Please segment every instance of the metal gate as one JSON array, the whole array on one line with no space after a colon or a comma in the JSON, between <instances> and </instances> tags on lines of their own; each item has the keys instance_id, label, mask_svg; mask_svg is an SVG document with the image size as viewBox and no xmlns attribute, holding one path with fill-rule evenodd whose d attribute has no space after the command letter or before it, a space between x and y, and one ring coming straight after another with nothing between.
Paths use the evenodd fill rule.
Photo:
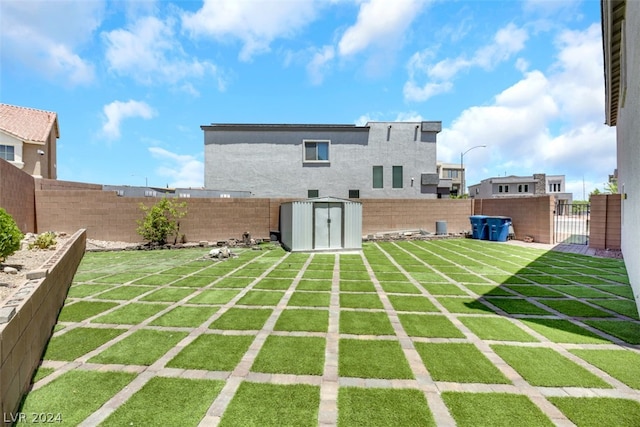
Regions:
<instances>
[{"instance_id":1,"label":"metal gate","mask_svg":"<svg viewBox=\"0 0 640 427\"><path fill-rule=\"evenodd\" d=\"M590 219L589 221L590 208L590 204L569 204L560 202L556 202L554 213L554 243L577 244L587 245L589 241Z\"/></svg>"}]
</instances>

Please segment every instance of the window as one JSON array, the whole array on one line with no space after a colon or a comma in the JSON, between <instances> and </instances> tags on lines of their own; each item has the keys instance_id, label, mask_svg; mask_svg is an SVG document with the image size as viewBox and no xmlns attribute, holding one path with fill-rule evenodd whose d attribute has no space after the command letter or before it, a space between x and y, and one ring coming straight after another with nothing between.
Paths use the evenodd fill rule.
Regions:
<instances>
[{"instance_id":1,"label":"window","mask_svg":"<svg viewBox=\"0 0 640 427\"><path fill-rule=\"evenodd\" d=\"M403 188L403 167L401 166L393 166L392 169L392 187L395 188Z\"/></svg>"},{"instance_id":2,"label":"window","mask_svg":"<svg viewBox=\"0 0 640 427\"><path fill-rule=\"evenodd\" d=\"M383 166L373 166L373 188L383 188Z\"/></svg>"},{"instance_id":3,"label":"window","mask_svg":"<svg viewBox=\"0 0 640 427\"><path fill-rule=\"evenodd\" d=\"M458 170L450 169L445 169L445 178L458 178L459 176L459 172Z\"/></svg>"},{"instance_id":4,"label":"window","mask_svg":"<svg viewBox=\"0 0 640 427\"><path fill-rule=\"evenodd\" d=\"M504 191L505 193L509 192L509 186L507 185L504 186Z\"/></svg>"},{"instance_id":5,"label":"window","mask_svg":"<svg viewBox=\"0 0 640 427\"><path fill-rule=\"evenodd\" d=\"M6 145L0 145L0 158L4 159L8 161L15 161L15 154L14 150L15 148L14 146Z\"/></svg>"},{"instance_id":6,"label":"window","mask_svg":"<svg viewBox=\"0 0 640 427\"><path fill-rule=\"evenodd\" d=\"M189 193L180 193L178 194L179 198L190 198L191 196L191 194Z\"/></svg>"},{"instance_id":7,"label":"window","mask_svg":"<svg viewBox=\"0 0 640 427\"><path fill-rule=\"evenodd\" d=\"M550 183L549 186L549 192L560 192L561 190L561 184L559 183Z\"/></svg>"},{"instance_id":8,"label":"window","mask_svg":"<svg viewBox=\"0 0 640 427\"><path fill-rule=\"evenodd\" d=\"M311 190L312 189L308 190L308 198L315 198L319 197L319 190L315 189Z\"/></svg>"},{"instance_id":9,"label":"window","mask_svg":"<svg viewBox=\"0 0 640 427\"><path fill-rule=\"evenodd\" d=\"M304 162L329 162L329 141L304 141Z\"/></svg>"},{"instance_id":10,"label":"window","mask_svg":"<svg viewBox=\"0 0 640 427\"><path fill-rule=\"evenodd\" d=\"M349 198L359 198L359 190L349 190Z\"/></svg>"},{"instance_id":11,"label":"window","mask_svg":"<svg viewBox=\"0 0 640 427\"><path fill-rule=\"evenodd\" d=\"M518 187L518 192L521 193L523 192L528 193L528 184L519 184Z\"/></svg>"},{"instance_id":12,"label":"window","mask_svg":"<svg viewBox=\"0 0 640 427\"><path fill-rule=\"evenodd\" d=\"M501 193L503 192L503 187L504 186L500 185L498 187L498 192Z\"/></svg>"},{"instance_id":13,"label":"window","mask_svg":"<svg viewBox=\"0 0 640 427\"><path fill-rule=\"evenodd\" d=\"M156 191L152 190L145 190L145 197L156 197Z\"/></svg>"}]
</instances>

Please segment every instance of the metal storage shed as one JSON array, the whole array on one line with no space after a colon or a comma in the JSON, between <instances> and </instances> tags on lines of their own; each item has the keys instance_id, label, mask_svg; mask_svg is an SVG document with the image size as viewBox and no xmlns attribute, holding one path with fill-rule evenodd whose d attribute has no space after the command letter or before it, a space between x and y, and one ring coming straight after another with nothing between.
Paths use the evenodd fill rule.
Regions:
<instances>
[{"instance_id":1,"label":"metal storage shed","mask_svg":"<svg viewBox=\"0 0 640 427\"><path fill-rule=\"evenodd\" d=\"M283 203L280 207L280 235L283 246L291 252L299 251L362 249L362 203L330 197L323 197Z\"/></svg>"}]
</instances>

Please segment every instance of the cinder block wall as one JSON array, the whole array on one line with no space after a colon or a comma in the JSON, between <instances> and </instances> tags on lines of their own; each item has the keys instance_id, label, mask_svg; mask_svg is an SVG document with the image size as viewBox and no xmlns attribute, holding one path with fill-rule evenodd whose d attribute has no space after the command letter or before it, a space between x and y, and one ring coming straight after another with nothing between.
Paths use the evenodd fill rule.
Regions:
<instances>
[{"instance_id":1,"label":"cinder block wall","mask_svg":"<svg viewBox=\"0 0 640 427\"><path fill-rule=\"evenodd\" d=\"M48 271L45 278L30 281L27 286L33 285L33 291L15 306L15 314L7 323L0 325L0 404L4 417L4 425L8 425L7 420L12 412L15 415L23 395L29 388L32 376L41 359L42 354L49 339L70 285L85 251L86 245L86 234L84 230L79 230L60 248L52 256L41 268Z\"/></svg>"},{"instance_id":2,"label":"cinder block wall","mask_svg":"<svg viewBox=\"0 0 640 427\"><path fill-rule=\"evenodd\" d=\"M621 195L616 194L610 195L596 195L591 197L590 202L590 233L589 246L596 249L610 249L619 250L621 247L621 212L622 202Z\"/></svg>"},{"instance_id":3,"label":"cinder block wall","mask_svg":"<svg viewBox=\"0 0 640 427\"><path fill-rule=\"evenodd\" d=\"M36 179L36 190L51 190L49 191L57 190L93 190L102 191L103 186L99 184L82 183L78 182L68 181L64 181L52 179Z\"/></svg>"},{"instance_id":4,"label":"cinder block wall","mask_svg":"<svg viewBox=\"0 0 640 427\"><path fill-rule=\"evenodd\" d=\"M25 172L19 169L3 159L0 159L0 207L6 210L13 218L20 229L24 233L36 231L35 194L35 186L33 177Z\"/></svg>"},{"instance_id":5,"label":"cinder block wall","mask_svg":"<svg viewBox=\"0 0 640 427\"><path fill-rule=\"evenodd\" d=\"M535 242L553 244L553 217L554 201L552 196L540 196L538 197L506 198L500 199L476 199L474 205L474 214L478 215L499 216L511 217L514 229L516 235L516 239L521 240L526 236L532 236Z\"/></svg>"}]
</instances>

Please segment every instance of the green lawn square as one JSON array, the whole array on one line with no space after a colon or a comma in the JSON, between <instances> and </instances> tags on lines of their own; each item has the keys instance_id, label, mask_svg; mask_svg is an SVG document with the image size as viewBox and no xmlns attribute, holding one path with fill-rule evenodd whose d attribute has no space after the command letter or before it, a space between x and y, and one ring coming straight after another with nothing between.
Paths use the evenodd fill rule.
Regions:
<instances>
[{"instance_id":1,"label":"green lawn square","mask_svg":"<svg viewBox=\"0 0 640 427\"><path fill-rule=\"evenodd\" d=\"M445 280L442 275L434 272L430 272L426 267L422 266L422 268L417 271L411 271L410 274L414 279L422 283L441 283Z\"/></svg>"},{"instance_id":2,"label":"green lawn square","mask_svg":"<svg viewBox=\"0 0 640 427\"><path fill-rule=\"evenodd\" d=\"M383 305L379 297L375 294L360 294L353 294L341 293L340 296L340 307L345 308L359 308L382 309Z\"/></svg>"},{"instance_id":3,"label":"green lawn square","mask_svg":"<svg viewBox=\"0 0 640 427\"><path fill-rule=\"evenodd\" d=\"M47 360L72 361L81 356L99 347L114 338L125 332L124 330L112 329L76 328L65 333L65 334L51 338L46 347L43 359Z\"/></svg>"},{"instance_id":4,"label":"green lawn square","mask_svg":"<svg viewBox=\"0 0 640 427\"><path fill-rule=\"evenodd\" d=\"M63 322L80 322L110 309L118 305L117 303L113 302L80 301L69 305L64 305L58 317L58 321Z\"/></svg>"},{"instance_id":5,"label":"green lawn square","mask_svg":"<svg viewBox=\"0 0 640 427\"><path fill-rule=\"evenodd\" d=\"M525 300L516 298L485 298L486 301L496 306L509 314L520 314L543 315L549 315L553 314L549 311L539 307Z\"/></svg>"},{"instance_id":6,"label":"green lawn square","mask_svg":"<svg viewBox=\"0 0 640 427\"><path fill-rule=\"evenodd\" d=\"M197 426L205 415L210 405L220 392L224 385L223 381L177 378L154 377L150 380L104 421L100 426L125 426L132 425L161 426Z\"/></svg>"},{"instance_id":7,"label":"green lawn square","mask_svg":"<svg viewBox=\"0 0 640 427\"><path fill-rule=\"evenodd\" d=\"M291 285L293 281L292 279L265 278L264 278L253 287L253 289L281 290L287 290Z\"/></svg>"},{"instance_id":8,"label":"green lawn square","mask_svg":"<svg viewBox=\"0 0 640 427\"><path fill-rule=\"evenodd\" d=\"M256 279L249 277L226 277L217 282L212 286L215 288L243 288L247 286Z\"/></svg>"},{"instance_id":9,"label":"green lawn square","mask_svg":"<svg viewBox=\"0 0 640 427\"><path fill-rule=\"evenodd\" d=\"M234 330L260 330L272 313L272 309L253 309L231 308L209 326L211 329Z\"/></svg>"},{"instance_id":10,"label":"green lawn square","mask_svg":"<svg viewBox=\"0 0 640 427\"><path fill-rule=\"evenodd\" d=\"M212 283L215 279L210 276L206 276L194 275L182 279L175 282L170 285L172 286L181 287L198 288L205 287Z\"/></svg>"},{"instance_id":11,"label":"green lawn square","mask_svg":"<svg viewBox=\"0 0 640 427\"><path fill-rule=\"evenodd\" d=\"M390 389L370 388L340 387L338 394L338 425L345 426L436 426L435 422L423 393L414 389Z\"/></svg>"},{"instance_id":12,"label":"green lawn square","mask_svg":"<svg viewBox=\"0 0 640 427\"><path fill-rule=\"evenodd\" d=\"M332 282L324 280L303 280L305 279L299 281L296 290L319 291L330 291L332 287Z\"/></svg>"},{"instance_id":13,"label":"green lawn square","mask_svg":"<svg viewBox=\"0 0 640 427\"><path fill-rule=\"evenodd\" d=\"M624 321L593 320L586 320L585 323L600 330L618 338L630 344L634 344L635 345L640 344L640 324L636 322Z\"/></svg>"},{"instance_id":14,"label":"green lawn square","mask_svg":"<svg viewBox=\"0 0 640 427\"><path fill-rule=\"evenodd\" d=\"M600 388L612 388L609 384L554 350L549 348L518 347L503 345L492 345L493 350L512 367L527 381L533 386L554 387L577 387Z\"/></svg>"},{"instance_id":15,"label":"green lawn square","mask_svg":"<svg viewBox=\"0 0 640 427\"><path fill-rule=\"evenodd\" d=\"M215 313L218 311L219 307L201 307L181 306L175 308L159 317L150 323L151 326L178 327L187 327L194 328L198 327Z\"/></svg>"},{"instance_id":16,"label":"green lawn square","mask_svg":"<svg viewBox=\"0 0 640 427\"><path fill-rule=\"evenodd\" d=\"M531 284L531 281L527 280L527 279L520 276L505 274L486 274L483 276L490 280L500 284Z\"/></svg>"},{"instance_id":17,"label":"green lawn square","mask_svg":"<svg viewBox=\"0 0 640 427\"><path fill-rule=\"evenodd\" d=\"M317 427L320 401L320 387L302 384L286 385L245 382L241 383L237 391L223 415L219 427L251 426L272 427L291 426L310 426Z\"/></svg>"},{"instance_id":18,"label":"green lawn square","mask_svg":"<svg viewBox=\"0 0 640 427\"><path fill-rule=\"evenodd\" d=\"M202 265L185 265L171 268L162 272L164 274L172 274L179 275L183 276L191 274L196 272L196 271L204 269L208 265L204 264Z\"/></svg>"},{"instance_id":19,"label":"green lawn square","mask_svg":"<svg viewBox=\"0 0 640 427\"><path fill-rule=\"evenodd\" d=\"M276 291L249 291L236 303L239 305L268 306L274 306L278 304L284 295L284 292Z\"/></svg>"},{"instance_id":20,"label":"green lawn square","mask_svg":"<svg viewBox=\"0 0 640 427\"><path fill-rule=\"evenodd\" d=\"M404 329L409 336L439 338L464 338L464 334L450 321L445 316L437 315L430 315L412 314L400 313L398 316Z\"/></svg>"},{"instance_id":21,"label":"green lawn square","mask_svg":"<svg viewBox=\"0 0 640 427\"><path fill-rule=\"evenodd\" d=\"M168 284L176 281L182 279L183 276L178 275L158 274L154 274L141 278L131 283L137 285L142 285L159 286Z\"/></svg>"},{"instance_id":22,"label":"green lawn square","mask_svg":"<svg viewBox=\"0 0 640 427\"><path fill-rule=\"evenodd\" d=\"M375 286L371 281L367 280L359 280L355 281L341 280L339 285L340 291L347 292L376 292Z\"/></svg>"},{"instance_id":23,"label":"green lawn square","mask_svg":"<svg viewBox=\"0 0 640 427\"><path fill-rule=\"evenodd\" d=\"M574 284L569 280L569 276L559 276L543 275L527 274L522 276L532 281L537 283L551 285L557 285ZM521 272L518 274L522 274Z\"/></svg>"},{"instance_id":24,"label":"green lawn square","mask_svg":"<svg viewBox=\"0 0 640 427\"><path fill-rule=\"evenodd\" d=\"M97 355L88 360L89 363L138 365L148 366L152 364L185 337L188 334L180 332L169 332L150 330L138 330L129 336L118 342Z\"/></svg>"},{"instance_id":25,"label":"green lawn square","mask_svg":"<svg viewBox=\"0 0 640 427\"><path fill-rule=\"evenodd\" d=\"M608 343L609 341L586 329L567 320L561 319L522 319L523 324L529 327L547 338L552 342L561 343L590 344L601 344Z\"/></svg>"},{"instance_id":26,"label":"green lawn square","mask_svg":"<svg viewBox=\"0 0 640 427\"><path fill-rule=\"evenodd\" d=\"M376 271L375 274L378 280L382 282L383 281L407 282L407 277L406 275L402 273L397 271L397 268L395 272L384 272Z\"/></svg>"},{"instance_id":27,"label":"green lawn square","mask_svg":"<svg viewBox=\"0 0 640 427\"><path fill-rule=\"evenodd\" d=\"M442 397L459 427L475 427L479 426L496 427L508 427L521 426L534 427L553 426L552 421L527 397L523 395L500 393L476 393L454 392L443 392Z\"/></svg>"},{"instance_id":28,"label":"green lawn square","mask_svg":"<svg viewBox=\"0 0 640 427\"><path fill-rule=\"evenodd\" d=\"M366 271L361 271L341 270L340 273L340 280L362 280L366 281L371 279L368 272Z\"/></svg>"},{"instance_id":29,"label":"green lawn square","mask_svg":"<svg viewBox=\"0 0 640 427\"><path fill-rule=\"evenodd\" d=\"M537 342L536 339L508 320L504 318L485 316L480 317L460 317L459 320L476 335L483 340L509 341L518 342Z\"/></svg>"},{"instance_id":30,"label":"green lawn square","mask_svg":"<svg viewBox=\"0 0 640 427\"><path fill-rule=\"evenodd\" d=\"M637 307L634 301L623 299L598 299L596 300L588 300L592 303L624 315L634 319L639 320L640 318L638 315Z\"/></svg>"},{"instance_id":31,"label":"green lawn square","mask_svg":"<svg viewBox=\"0 0 640 427\"><path fill-rule=\"evenodd\" d=\"M465 313L480 314L495 313L490 308L477 299L472 297L437 297L437 299L449 312L456 313Z\"/></svg>"},{"instance_id":32,"label":"green lawn square","mask_svg":"<svg viewBox=\"0 0 640 427\"><path fill-rule=\"evenodd\" d=\"M339 342L339 355L338 359L339 365L339 377L345 377L391 379L415 379L398 341L341 339Z\"/></svg>"},{"instance_id":33,"label":"green lawn square","mask_svg":"<svg viewBox=\"0 0 640 427\"><path fill-rule=\"evenodd\" d=\"M322 279L331 280L333 277L333 270L306 270L303 275L304 280L305 279Z\"/></svg>"},{"instance_id":34,"label":"green lawn square","mask_svg":"<svg viewBox=\"0 0 640 427\"><path fill-rule=\"evenodd\" d=\"M120 372L104 372L81 370L71 370L43 387L28 393L20 408L21 413L27 414L27 420L31 422L32 414L60 414L64 425L78 425L86 418L98 409L135 378L135 374Z\"/></svg>"},{"instance_id":35,"label":"green lawn square","mask_svg":"<svg viewBox=\"0 0 640 427\"><path fill-rule=\"evenodd\" d=\"M84 272L79 269L77 273L74 275L73 280L74 283L85 282L93 281L95 279L109 275L107 274L109 273L101 272L94 272L90 271Z\"/></svg>"},{"instance_id":36,"label":"green lawn square","mask_svg":"<svg viewBox=\"0 0 640 427\"><path fill-rule=\"evenodd\" d=\"M390 293L396 293L417 294L421 294L420 290L412 284L408 282L395 282L381 281L380 285L385 292Z\"/></svg>"},{"instance_id":37,"label":"green lawn square","mask_svg":"<svg viewBox=\"0 0 640 427\"><path fill-rule=\"evenodd\" d=\"M630 286L610 285L594 285L594 287L607 292L633 300L634 296L633 297L633 292Z\"/></svg>"},{"instance_id":38,"label":"green lawn square","mask_svg":"<svg viewBox=\"0 0 640 427\"><path fill-rule=\"evenodd\" d=\"M421 283L421 286L432 295L468 295L465 291L456 285L455 284L439 283Z\"/></svg>"},{"instance_id":39,"label":"green lawn square","mask_svg":"<svg viewBox=\"0 0 640 427\"><path fill-rule=\"evenodd\" d=\"M503 287L490 284L465 284L464 286L469 290L474 293L478 295L489 296L512 296L513 294L509 292Z\"/></svg>"},{"instance_id":40,"label":"green lawn square","mask_svg":"<svg viewBox=\"0 0 640 427\"><path fill-rule=\"evenodd\" d=\"M104 285L82 284L73 284L69 289L67 296L70 298L82 298L104 291L108 289L112 289L114 287L111 285Z\"/></svg>"},{"instance_id":41,"label":"green lawn square","mask_svg":"<svg viewBox=\"0 0 640 427\"><path fill-rule=\"evenodd\" d=\"M130 300L143 294L153 290L154 288L147 286L120 286L100 294L97 298L101 299L110 300Z\"/></svg>"},{"instance_id":42,"label":"green lawn square","mask_svg":"<svg viewBox=\"0 0 640 427\"><path fill-rule=\"evenodd\" d=\"M327 310L313 310L309 309L305 310L301 309L287 309L283 310L274 327L274 331L297 331L320 332L327 332L328 328L328 322L329 314Z\"/></svg>"},{"instance_id":43,"label":"green lawn square","mask_svg":"<svg viewBox=\"0 0 640 427\"><path fill-rule=\"evenodd\" d=\"M102 277L98 279L94 279L94 282L98 283L119 284L124 284L135 280L147 275L147 273L133 272L123 272L121 273L117 273Z\"/></svg>"},{"instance_id":44,"label":"green lawn square","mask_svg":"<svg viewBox=\"0 0 640 427\"><path fill-rule=\"evenodd\" d=\"M582 298L606 298L610 296L606 293L601 291L587 286L575 285L560 285L558 286L551 286L551 288L575 297Z\"/></svg>"},{"instance_id":45,"label":"green lawn square","mask_svg":"<svg viewBox=\"0 0 640 427\"><path fill-rule=\"evenodd\" d=\"M255 338L254 336L246 335L230 335L204 334L197 337L194 341L189 344L166 365L170 368L176 368L215 371L233 371L251 345Z\"/></svg>"},{"instance_id":46,"label":"green lawn square","mask_svg":"<svg viewBox=\"0 0 640 427\"><path fill-rule=\"evenodd\" d=\"M92 320L92 323L119 324L125 324L134 325L140 323L159 312L168 307L166 305L154 304L130 303L109 313Z\"/></svg>"},{"instance_id":47,"label":"green lawn square","mask_svg":"<svg viewBox=\"0 0 640 427\"><path fill-rule=\"evenodd\" d=\"M640 354L632 351L624 350L595 350L575 349L569 351L580 358L597 367L632 388L640 390Z\"/></svg>"},{"instance_id":48,"label":"green lawn square","mask_svg":"<svg viewBox=\"0 0 640 427\"><path fill-rule=\"evenodd\" d=\"M552 300L542 299L538 301L570 317L611 317L614 315L590 306L582 302L574 300L562 300L556 299Z\"/></svg>"},{"instance_id":49,"label":"green lawn square","mask_svg":"<svg viewBox=\"0 0 640 427\"><path fill-rule=\"evenodd\" d=\"M447 272L446 275L450 278L456 282L463 283L484 284L489 282L488 280L478 275L470 273L457 273Z\"/></svg>"},{"instance_id":50,"label":"green lawn square","mask_svg":"<svg viewBox=\"0 0 640 427\"><path fill-rule=\"evenodd\" d=\"M307 267L306 271L333 271L335 262L334 264L333 260L331 263L317 262L314 261L310 263Z\"/></svg>"},{"instance_id":51,"label":"green lawn square","mask_svg":"<svg viewBox=\"0 0 640 427\"><path fill-rule=\"evenodd\" d=\"M298 275L299 271L298 269L292 270L286 270L278 268L270 272L267 276L269 278L288 278L292 279L296 277Z\"/></svg>"},{"instance_id":52,"label":"green lawn square","mask_svg":"<svg viewBox=\"0 0 640 427\"><path fill-rule=\"evenodd\" d=\"M347 311L343 310L340 312L339 327L339 331L343 334L366 335L395 335L395 332L386 313L381 312Z\"/></svg>"},{"instance_id":53,"label":"green lawn square","mask_svg":"<svg viewBox=\"0 0 640 427\"><path fill-rule=\"evenodd\" d=\"M638 427L640 418L640 403L634 400L603 397L549 397L548 400L556 406L576 425L582 427L600 427L604 426L627 427Z\"/></svg>"},{"instance_id":54,"label":"green lawn square","mask_svg":"<svg viewBox=\"0 0 640 427\"><path fill-rule=\"evenodd\" d=\"M198 295L188 300L188 303L199 304L208 304L219 305L228 303L230 301L240 293L240 291L230 290L205 290Z\"/></svg>"},{"instance_id":55,"label":"green lawn square","mask_svg":"<svg viewBox=\"0 0 640 427\"><path fill-rule=\"evenodd\" d=\"M324 369L325 339L317 337L297 337L273 336L268 337L258 355L251 369L252 372L276 373L298 375L322 375Z\"/></svg>"},{"instance_id":56,"label":"green lawn square","mask_svg":"<svg viewBox=\"0 0 640 427\"><path fill-rule=\"evenodd\" d=\"M331 294L324 292L297 292L297 291L292 294L290 300L289 298L288 306L320 307L328 307L330 303Z\"/></svg>"},{"instance_id":57,"label":"green lawn square","mask_svg":"<svg viewBox=\"0 0 640 427\"><path fill-rule=\"evenodd\" d=\"M506 287L521 294L528 297L545 297L549 298L556 297L563 297L564 295L558 292L539 285L509 285Z\"/></svg>"},{"instance_id":58,"label":"green lawn square","mask_svg":"<svg viewBox=\"0 0 640 427\"><path fill-rule=\"evenodd\" d=\"M511 382L472 344L464 343L428 343L416 342L415 347L433 380L440 381L466 383L482 383L507 384Z\"/></svg>"},{"instance_id":59,"label":"green lawn square","mask_svg":"<svg viewBox=\"0 0 640 427\"><path fill-rule=\"evenodd\" d=\"M161 302L176 302L181 300L192 294L194 291L193 289L175 288L161 288L141 298L140 297L140 301Z\"/></svg>"},{"instance_id":60,"label":"green lawn square","mask_svg":"<svg viewBox=\"0 0 640 427\"><path fill-rule=\"evenodd\" d=\"M435 305L426 297L418 296L390 295L388 297L395 310L400 311L427 312L439 312Z\"/></svg>"}]
</instances>

